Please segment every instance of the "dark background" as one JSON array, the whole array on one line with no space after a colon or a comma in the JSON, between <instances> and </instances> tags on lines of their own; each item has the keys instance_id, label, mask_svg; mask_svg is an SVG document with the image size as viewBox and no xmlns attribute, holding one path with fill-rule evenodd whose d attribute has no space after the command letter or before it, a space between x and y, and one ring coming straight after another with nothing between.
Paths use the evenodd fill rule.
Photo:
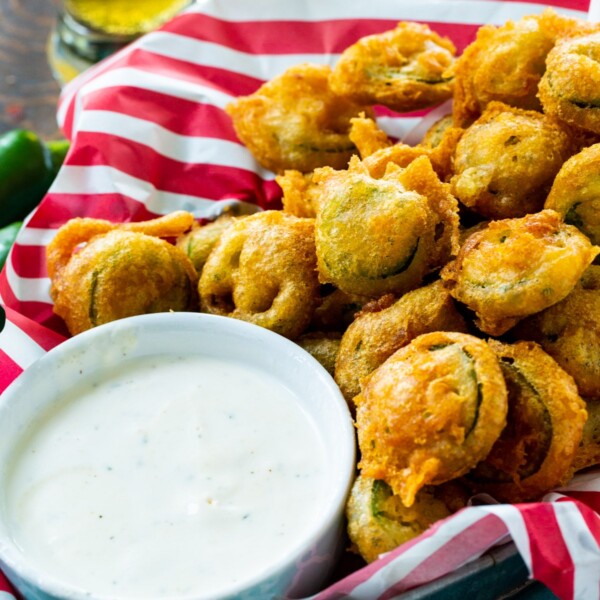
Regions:
<instances>
[{"instance_id":1,"label":"dark background","mask_svg":"<svg viewBox=\"0 0 600 600\"><path fill-rule=\"evenodd\" d=\"M46 139L62 138L56 122L56 107L60 87L53 77L47 58L47 48L49 36L56 19L58 0L0 0L0 133L16 127L21 127L34 130Z\"/></svg>"}]
</instances>

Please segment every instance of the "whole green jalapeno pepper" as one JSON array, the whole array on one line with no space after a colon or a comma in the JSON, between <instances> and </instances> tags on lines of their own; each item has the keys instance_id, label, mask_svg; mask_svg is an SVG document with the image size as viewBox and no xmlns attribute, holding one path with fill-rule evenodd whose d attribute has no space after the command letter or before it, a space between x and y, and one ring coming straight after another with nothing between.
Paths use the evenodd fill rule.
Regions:
<instances>
[{"instance_id":1,"label":"whole green jalapeno pepper","mask_svg":"<svg viewBox=\"0 0 600 600\"><path fill-rule=\"evenodd\" d=\"M63 141L46 143L33 132L21 129L15 129L0 135L0 228L15 221L22 220L37 206L45 194L59 169L68 148L68 142Z\"/></svg>"}]
</instances>

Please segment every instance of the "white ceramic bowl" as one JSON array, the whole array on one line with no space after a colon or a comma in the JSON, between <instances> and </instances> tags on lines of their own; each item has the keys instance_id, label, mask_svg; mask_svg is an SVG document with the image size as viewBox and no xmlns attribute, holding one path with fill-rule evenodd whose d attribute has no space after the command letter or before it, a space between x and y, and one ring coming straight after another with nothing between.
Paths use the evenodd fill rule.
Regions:
<instances>
[{"instance_id":1,"label":"white ceramic bowl","mask_svg":"<svg viewBox=\"0 0 600 600\"><path fill-rule=\"evenodd\" d=\"M316 592L330 572L340 549L344 505L355 470L355 438L351 418L341 393L326 370L299 346L272 332L238 320L195 313L164 313L128 318L95 328L66 341L33 364L0 396L0 490L4 489L11 453L36 415L57 401L72 387L92 375L107 373L124 361L154 354L203 354L242 362L275 376L300 399L305 410L314 422L326 448L328 481L324 494L323 510L314 525L308 528L293 550L282 555L274 565L219 598L265 599L287 595L299 597ZM39 570L23 553L11 537L5 498L0 493L0 567L15 586L28 600L66 599L73 600L94 600L107 597L78 591L67 582ZM160 544L149 531L148 544Z\"/></svg>"}]
</instances>

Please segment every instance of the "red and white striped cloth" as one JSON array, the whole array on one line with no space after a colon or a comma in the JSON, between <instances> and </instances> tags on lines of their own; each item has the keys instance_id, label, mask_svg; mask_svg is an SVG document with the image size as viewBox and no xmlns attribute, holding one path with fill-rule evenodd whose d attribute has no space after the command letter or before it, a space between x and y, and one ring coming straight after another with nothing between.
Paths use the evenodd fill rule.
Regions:
<instances>
[{"instance_id":1,"label":"red and white striped cloth","mask_svg":"<svg viewBox=\"0 0 600 600\"><path fill-rule=\"evenodd\" d=\"M231 202L248 211L280 207L280 191L271 173L261 168L237 139L223 108L232 97L253 92L260 84L295 64L307 62L334 64L342 50L361 36L390 29L400 20L418 20L452 39L460 51L472 41L480 24L498 24L542 11L548 4L567 15L586 18L590 0L511 1L473 0L310 0L249 2L245 0L203 0L165 25L89 71L65 88L58 110L59 121L73 145L56 180L40 207L28 218L0 276L0 302L6 309L6 324L0 335L0 393L27 366L65 338L64 325L52 313L44 249L58 228L69 219L80 215L120 221L140 220L179 209L191 210L198 218L210 218ZM472 506L432 527L429 531L315 596L319 600L344 598L385 600L437 578L475 559L498 542L512 537L532 576L546 584L559 598L589 600L600 597L600 470L576 477L567 488L548 495L543 504ZM432 120L449 109L446 105L427 114L398 115L384 109L377 110L378 122L391 135L414 143ZM0 573L0 600L13 597L10 587Z\"/></svg>"}]
</instances>

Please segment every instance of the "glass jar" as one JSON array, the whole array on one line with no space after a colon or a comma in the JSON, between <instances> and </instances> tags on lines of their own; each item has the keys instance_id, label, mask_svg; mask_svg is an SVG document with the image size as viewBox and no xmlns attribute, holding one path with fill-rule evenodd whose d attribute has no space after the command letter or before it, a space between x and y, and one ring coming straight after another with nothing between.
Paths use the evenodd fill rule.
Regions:
<instances>
[{"instance_id":1,"label":"glass jar","mask_svg":"<svg viewBox=\"0 0 600 600\"><path fill-rule=\"evenodd\" d=\"M88 67L123 47L139 36L158 27L192 2L189 0L64 0L62 10L58 16L56 25L49 39L48 50L49 63L58 81L63 85Z\"/></svg>"}]
</instances>

